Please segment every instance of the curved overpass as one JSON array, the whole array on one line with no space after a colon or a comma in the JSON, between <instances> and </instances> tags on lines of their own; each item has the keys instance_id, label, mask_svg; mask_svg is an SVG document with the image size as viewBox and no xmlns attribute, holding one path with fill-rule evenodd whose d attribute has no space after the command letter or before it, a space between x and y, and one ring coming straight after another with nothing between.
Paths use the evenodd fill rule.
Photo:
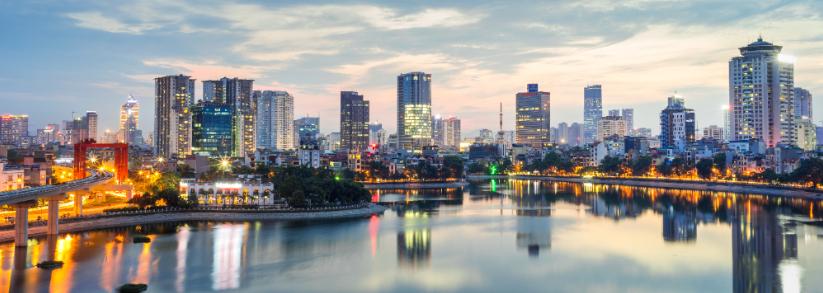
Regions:
<instances>
[{"instance_id":1,"label":"curved overpass","mask_svg":"<svg viewBox=\"0 0 823 293\"><path fill-rule=\"evenodd\" d=\"M20 189L6 192L0 192L0 204L7 204L15 207L15 244L18 248L27 246L28 232L28 209L34 205L37 199L43 198L48 199L48 235L58 235L58 222L59 200L64 199L66 193L77 190L86 189L96 185L104 183L114 177L114 174L107 172L92 172L92 176L60 184ZM83 200L75 201L78 203Z\"/></svg>"},{"instance_id":2,"label":"curved overpass","mask_svg":"<svg viewBox=\"0 0 823 293\"><path fill-rule=\"evenodd\" d=\"M98 173L94 172L91 176L81 179L59 184L35 187L27 188L4 192L0 192L0 205L5 204L15 204L32 201L41 198L56 196L70 192L75 190L86 189L95 185L103 183L113 178L113 174L108 172Z\"/></svg>"}]
</instances>

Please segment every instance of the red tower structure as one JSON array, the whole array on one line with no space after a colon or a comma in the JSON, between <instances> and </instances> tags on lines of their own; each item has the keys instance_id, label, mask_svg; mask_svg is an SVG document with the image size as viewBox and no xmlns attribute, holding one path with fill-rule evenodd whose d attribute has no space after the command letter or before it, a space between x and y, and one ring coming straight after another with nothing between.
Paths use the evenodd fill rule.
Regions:
<instances>
[{"instance_id":1,"label":"red tower structure","mask_svg":"<svg viewBox=\"0 0 823 293\"><path fill-rule=\"evenodd\" d=\"M115 169L115 173L116 179L120 182L124 182L128 175L128 144L122 143L117 143L101 144L95 143L93 140L74 144L74 160L73 164L74 178L75 180L85 178L86 176L86 166L87 154L89 149L111 149L114 151Z\"/></svg>"}]
</instances>

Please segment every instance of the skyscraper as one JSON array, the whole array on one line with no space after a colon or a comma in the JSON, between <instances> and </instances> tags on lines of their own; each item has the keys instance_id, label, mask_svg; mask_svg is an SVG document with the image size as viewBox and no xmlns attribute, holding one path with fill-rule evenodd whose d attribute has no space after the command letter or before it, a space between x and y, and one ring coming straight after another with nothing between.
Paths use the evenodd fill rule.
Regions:
<instances>
[{"instance_id":1,"label":"skyscraper","mask_svg":"<svg viewBox=\"0 0 823 293\"><path fill-rule=\"evenodd\" d=\"M19 145L22 141L23 138L28 136L28 115L19 115L5 114L0 116L0 144Z\"/></svg>"},{"instance_id":2,"label":"skyscraper","mask_svg":"<svg viewBox=\"0 0 823 293\"><path fill-rule=\"evenodd\" d=\"M621 117L620 110L618 109L612 109L608 111L608 116L615 117Z\"/></svg>"},{"instance_id":3,"label":"skyscraper","mask_svg":"<svg viewBox=\"0 0 823 293\"><path fill-rule=\"evenodd\" d=\"M369 123L369 144L373 144L383 147L386 143L387 135L387 131L383 127L382 123L376 122L378 123Z\"/></svg>"},{"instance_id":4,"label":"skyscraper","mask_svg":"<svg viewBox=\"0 0 823 293\"><path fill-rule=\"evenodd\" d=\"M679 96L672 96L668 98L668 105L661 113L660 117L661 123L661 131L660 138L661 148L668 149L674 149L683 150L687 144L695 141L695 114L693 110L685 107L684 99Z\"/></svg>"},{"instance_id":5,"label":"skyscraper","mask_svg":"<svg viewBox=\"0 0 823 293\"><path fill-rule=\"evenodd\" d=\"M597 123L603 115L602 110L602 89L601 85L589 85L584 88L584 124L583 137L585 143L591 143L595 140L597 133Z\"/></svg>"},{"instance_id":6,"label":"skyscraper","mask_svg":"<svg viewBox=\"0 0 823 293\"><path fill-rule=\"evenodd\" d=\"M431 115L431 75L421 72L403 73L397 77L397 131L399 142L399 147L403 149L418 151L424 146L430 145L432 136Z\"/></svg>"},{"instance_id":7,"label":"skyscraper","mask_svg":"<svg viewBox=\"0 0 823 293\"><path fill-rule=\"evenodd\" d=\"M723 127L723 137L724 141L728 142L732 140L731 128L730 105L726 104L722 106L722 113L724 122Z\"/></svg>"},{"instance_id":8,"label":"skyscraper","mask_svg":"<svg viewBox=\"0 0 823 293\"><path fill-rule=\"evenodd\" d=\"M256 122L256 104L253 98L253 80L224 77L218 80L211 80L203 81L203 100L228 105L232 110L233 115L232 122L233 148L232 155L238 157L245 157L254 153L257 145L256 141L257 137L255 133L257 127Z\"/></svg>"},{"instance_id":9,"label":"skyscraper","mask_svg":"<svg viewBox=\"0 0 823 293\"><path fill-rule=\"evenodd\" d=\"M443 118L438 114L433 116L432 121L431 126L432 124L432 144L437 146L442 147L444 143L444 139L442 131L443 125Z\"/></svg>"},{"instance_id":10,"label":"skyscraper","mask_svg":"<svg viewBox=\"0 0 823 293\"><path fill-rule=\"evenodd\" d=\"M195 90L194 85L195 80L183 75L172 75L155 78L155 127L153 139L156 154L162 158L181 157L191 154L191 108L194 103Z\"/></svg>"},{"instance_id":11,"label":"skyscraper","mask_svg":"<svg viewBox=\"0 0 823 293\"><path fill-rule=\"evenodd\" d=\"M317 145L318 141L319 131L319 117L303 117L295 120L294 123L294 127L297 133L298 138L297 138L299 145Z\"/></svg>"},{"instance_id":12,"label":"skyscraper","mask_svg":"<svg viewBox=\"0 0 823 293\"><path fill-rule=\"evenodd\" d=\"M621 116L626 122L627 131L631 134L633 131L634 127L634 118L633 120L634 114L634 109L630 108L626 108L622 109L622 114Z\"/></svg>"},{"instance_id":13,"label":"skyscraper","mask_svg":"<svg viewBox=\"0 0 823 293\"><path fill-rule=\"evenodd\" d=\"M100 138L97 135L98 117L97 113L94 111L87 111L85 117L85 125L87 130L88 136L88 138L96 141Z\"/></svg>"},{"instance_id":14,"label":"skyscraper","mask_svg":"<svg viewBox=\"0 0 823 293\"><path fill-rule=\"evenodd\" d=\"M368 149L369 135L369 101L364 99L364 96L355 91L340 91L340 126L341 148L347 151L357 151L361 152Z\"/></svg>"},{"instance_id":15,"label":"skyscraper","mask_svg":"<svg viewBox=\"0 0 823 293\"><path fill-rule=\"evenodd\" d=\"M441 127L440 128L440 132L442 135L442 147L445 149L458 150L461 140L461 120L458 118L452 116L447 118L442 119Z\"/></svg>"},{"instance_id":16,"label":"skyscraper","mask_svg":"<svg viewBox=\"0 0 823 293\"><path fill-rule=\"evenodd\" d=\"M794 61L792 57L781 55L782 47L764 41L759 37L757 41L739 49L742 56L733 57L729 63L729 100L731 115L731 135L733 140L756 138L762 140L768 147L772 147L779 143L795 144L797 139L793 96L794 92Z\"/></svg>"},{"instance_id":17,"label":"skyscraper","mask_svg":"<svg viewBox=\"0 0 823 293\"><path fill-rule=\"evenodd\" d=\"M231 156L233 151L232 124L233 115L231 107L222 103L203 101L199 101L192 109L192 153L216 157L226 157Z\"/></svg>"},{"instance_id":18,"label":"skyscraper","mask_svg":"<svg viewBox=\"0 0 823 293\"><path fill-rule=\"evenodd\" d=\"M119 120L118 141L123 143L136 144L142 144L142 134L138 131L139 115L139 111L140 107L138 102L134 97L130 95L125 103L121 106L120 111Z\"/></svg>"},{"instance_id":19,"label":"skyscraper","mask_svg":"<svg viewBox=\"0 0 823 293\"><path fill-rule=\"evenodd\" d=\"M538 84L529 84L527 92L516 93L516 135L518 143L529 145L535 148L541 148L550 144L550 93L538 91Z\"/></svg>"},{"instance_id":20,"label":"skyscraper","mask_svg":"<svg viewBox=\"0 0 823 293\"><path fill-rule=\"evenodd\" d=\"M801 119L805 117L813 121L812 108L813 101L811 93L807 90L799 87L795 87L793 92L794 96L794 105L795 115L797 119Z\"/></svg>"},{"instance_id":21,"label":"skyscraper","mask_svg":"<svg viewBox=\"0 0 823 293\"><path fill-rule=\"evenodd\" d=\"M257 147L272 150L287 150L294 149L294 134L295 136L293 114L294 108L293 104L294 100L293 96L284 91L267 91L255 91L255 95L257 102Z\"/></svg>"}]
</instances>

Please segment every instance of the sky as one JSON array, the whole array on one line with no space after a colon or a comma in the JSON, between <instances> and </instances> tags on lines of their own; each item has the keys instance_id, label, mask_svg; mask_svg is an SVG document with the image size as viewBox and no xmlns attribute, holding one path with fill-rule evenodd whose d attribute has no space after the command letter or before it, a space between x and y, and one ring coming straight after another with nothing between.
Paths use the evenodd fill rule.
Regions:
<instances>
[{"instance_id":1,"label":"sky","mask_svg":"<svg viewBox=\"0 0 823 293\"><path fill-rule=\"evenodd\" d=\"M762 35L765 40L784 47L783 52L796 57L795 84L823 98L823 1L672 1L668 0L510 1L202 1L175 0L145 1L0 1L0 113L29 114L31 130L71 118L73 112L98 111L101 129L116 130L119 107L131 93L141 104L141 128L147 133L153 129L154 77L183 73L197 79L196 100L202 97L202 81L226 76L254 79L255 89L287 90L295 97L295 117L320 115L322 133L339 130L339 91L357 90L371 101L371 119L393 132L396 128L396 75L418 70L432 74L432 113L462 118L463 133L469 135L482 128L496 129L499 103L503 102L504 128L513 130L515 93L526 90L526 83L540 83L540 89L551 93L551 124L582 121L583 86L602 83L604 109L635 108L635 126L659 130L659 111L665 107L667 97L677 92L696 113L698 126L722 125L721 106L728 102L728 60L738 54L738 49ZM823 119L823 101L814 101L815 122Z\"/></svg>"}]
</instances>

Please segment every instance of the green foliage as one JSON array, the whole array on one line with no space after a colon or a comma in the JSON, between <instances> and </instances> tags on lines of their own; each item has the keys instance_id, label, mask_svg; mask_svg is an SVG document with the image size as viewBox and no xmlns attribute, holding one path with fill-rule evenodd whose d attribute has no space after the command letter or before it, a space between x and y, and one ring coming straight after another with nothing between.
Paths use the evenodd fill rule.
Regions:
<instances>
[{"instance_id":1,"label":"green foliage","mask_svg":"<svg viewBox=\"0 0 823 293\"><path fill-rule=\"evenodd\" d=\"M478 162L477 162L470 163L466 172L474 174L481 173L485 174L488 169L488 167L486 164Z\"/></svg>"},{"instance_id":2,"label":"green foliage","mask_svg":"<svg viewBox=\"0 0 823 293\"><path fill-rule=\"evenodd\" d=\"M652 158L648 156L639 156L631 166L633 175L637 176L641 176L647 174L651 169L653 162Z\"/></svg>"},{"instance_id":3,"label":"green foliage","mask_svg":"<svg viewBox=\"0 0 823 293\"><path fill-rule=\"evenodd\" d=\"M816 158L801 160L799 167L790 174L788 179L792 181L804 183L812 182L816 184L823 184L823 159Z\"/></svg>"},{"instance_id":4,"label":"green foliage","mask_svg":"<svg viewBox=\"0 0 823 293\"><path fill-rule=\"evenodd\" d=\"M622 163L622 161L619 157L607 156L601 161L599 168L600 172L614 175L619 174Z\"/></svg>"},{"instance_id":5,"label":"green foliage","mask_svg":"<svg viewBox=\"0 0 823 293\"><path fill-rule=\"evenodd\" d=\"M712 175L712 169L714 165L714 160L706 158L704 158L699 160L697 164L695 165L697 172L697 173L701 178L706 179L710 179Z\"/></svg>"},{"instance_id":6,"label":"green foliage","mask_svg":"<svg viewBox=\"0 0 823 293\"><path fill-rule=\"evenodd\" d=\"M443 158L443 166L441 174L441 179L452 178L463 178L464 164L463 159L457 156L447 156Z\"/></svg>"},{"instance_id":7,"label":"green foliage","mask_svg":"<svg viewBox=\"0 0 823 293\"><path fill-rule=\"evenodd\" d=\"M345 173L338 175L331 171L326 169L315 169L304 167L284 167L271 170L277 175L271 178L276 188L276 192L281 196L286 199L290 206L297 207L304 207L343 204L351 204L365 202L370 199L370 193L359 184L352 181L353 173L347 178Z\"/></svg>"},{"instance_id":8,"label":"green foliage","mask_svg":"<svg viewBox=\"0 0 823 293\"><path fill-rule=\"evenodd\" d=\"M716 153L713 158L715 167L719 168L718 169L721 173L725 173L727 168L726 163L727 158L726 153Z\"/></svg>"}]
</instances>

